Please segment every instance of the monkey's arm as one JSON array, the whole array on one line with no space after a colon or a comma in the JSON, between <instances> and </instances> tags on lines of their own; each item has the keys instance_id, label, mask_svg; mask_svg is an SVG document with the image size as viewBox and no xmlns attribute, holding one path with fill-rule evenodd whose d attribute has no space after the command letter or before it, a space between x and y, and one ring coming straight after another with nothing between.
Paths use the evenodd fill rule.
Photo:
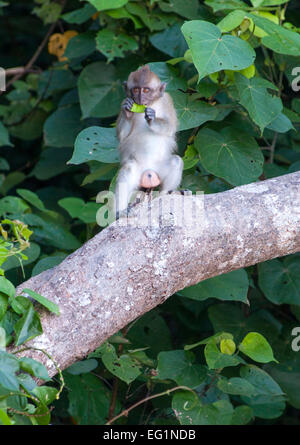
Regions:
<instances>
[{"instance_id":1,"label":"monkey's arm","mask_svg":"<svg viewBox=\"0 0 300 445\"><path fill-rule=\"evenodd\" d=\"M148 124L150 129L156 133L166 135L170 135L170 136L174 135L177 129L177 118L175 109L172 100L166 92L162 100L162 104L163 114L161 117L156 117L156 111L152 108L148 106L145 110L145 118Z\"/></svg>"},{"instance_id":2,"label":"monkey's arm","mask_svg":"<svg viewBox=\"0 0 300 445\"><path fill-rule=\"evenodd\" d=\"M132 106L133 102L133 100L129 98L126 98L123 102L121 106L121 111L119 115L117 120L116 127L117 136L120 142L122 142L129 134L131 130L131 121L133 114L130 110Z\"/></svg>"}]
</instances>

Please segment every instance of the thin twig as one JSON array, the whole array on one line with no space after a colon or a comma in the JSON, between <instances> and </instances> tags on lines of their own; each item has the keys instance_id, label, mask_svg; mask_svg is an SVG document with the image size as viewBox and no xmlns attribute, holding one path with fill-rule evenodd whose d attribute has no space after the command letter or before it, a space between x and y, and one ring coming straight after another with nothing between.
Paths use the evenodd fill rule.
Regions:
<instances>
[{"instance_id":1,"label":"thin twig","mask_svg":"<svg viewBox=\"0 0 300 445\"><path fill-rule=\"evenodd\" d=\"M6 86L6 90L17 80L29 72L29 71L38 58L46 44L47 44L49 37L50 36L57 25L59 21L58 20L53 23L52 23L47 32L43 40L35 52L22 71L15 74L13 78L8 82ZM63 0L62 3L62 10L63 10L67 0Z\"/></svg>"},{"instance_id":2,"label":"thin twig","mask_svg":"<svg viewBox=\"0 0 300 445\"><path fill-rule=\"evenodd\" d=\"M124 410L118 415L112 419L107 422L106 425L110 425L111 424L121 417L126 416L128 416L128 413L135 408L140 405L152 399L160 397L166 395L168 395L173 392L177 390L186 390L194 393L195 394L193 390L192 389L185 386L178 386L160 393L145 398L139 401L130 407Z\"/></svg>"}]
</instances>

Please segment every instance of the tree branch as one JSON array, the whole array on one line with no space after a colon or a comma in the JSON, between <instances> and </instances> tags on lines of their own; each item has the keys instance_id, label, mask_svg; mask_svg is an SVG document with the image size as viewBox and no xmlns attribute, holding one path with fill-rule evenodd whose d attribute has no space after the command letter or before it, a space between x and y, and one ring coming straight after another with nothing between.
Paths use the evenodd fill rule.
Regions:
<instances>
[{"instance_id":1,"label":"tree branch","mask_svg":"<svg viewBox=\"0 0 300 445\"><path fill-rule=\"evenodd\" d=\"M19 293L25 288L29 288L56 302L60 306L61 316L56 316L40 308L44 333L25 344L46 350L62 369L81 359L95 349L109 337L133 320L160 304L177 291L211 277L280 256L300 251L300 171L291 174L243 186L221 193L196 196L165 195L153 200L148 210L146 202L136 207L136 217L131 219L131 225L124 225L124 219L113 223L64 260L61 264L30 279L17 288ZM39 351L27 351L21 353L43 361L52 377L57 371L53 363ZM152 214L152 225L149 225L149 210Z\"/></svg>"}]
</instances>

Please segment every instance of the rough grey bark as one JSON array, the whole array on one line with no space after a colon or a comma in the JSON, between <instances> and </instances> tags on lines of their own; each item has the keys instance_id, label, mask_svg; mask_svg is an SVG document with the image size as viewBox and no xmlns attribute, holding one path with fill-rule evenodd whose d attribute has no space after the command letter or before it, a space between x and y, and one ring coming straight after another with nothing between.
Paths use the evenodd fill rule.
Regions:
<instances>
[{"instance_id":1,"label":"rough grey bark","mask_svg":"<svg viewBox=\"0 0 300 445\"><path fill-rule=\"evenodd\" d=\"M300 172L287 175L239 187L222 193L196 196L165 195L136 208L140 215L129 219L129 225L122 225L125 220L113 223L64 260L61 264L28 280L17 289L19 293L25 288L29 288L45 296L59 305L61 313L59 317L40 308L44 334L25 344L46 350L57 362L62 370L95 349L110 336L139 316L161 303L178 290L214 276L280 256L300 251ZM53 363L41 353L26 350L25 355L41 360L47 367L51 376L57 373ZM152 213L152 221L149 225L149 208Z\"/></svg>"}]
</instances>

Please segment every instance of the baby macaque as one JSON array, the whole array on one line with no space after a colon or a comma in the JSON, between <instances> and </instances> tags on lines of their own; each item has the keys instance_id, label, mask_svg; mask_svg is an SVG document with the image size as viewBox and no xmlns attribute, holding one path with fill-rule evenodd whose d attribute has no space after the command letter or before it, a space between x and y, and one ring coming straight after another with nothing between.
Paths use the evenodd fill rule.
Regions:
<instances>
[{"instance_id":1,"label":"baby macaque","mask_svg":"<svg viewBox=\"0 0 300 445\"><path fill-rule=\"evenodd\" d=\"M160 185L160 191L174 191L179 185L182 177L183 163L181 157L175 154L177 147L175 137L177 126L177 118L172 99L169 94L165 92L166 83L162 83L157 75L146 65L129 75L128 80L124 85L127 97L122 103L121 110L117 122L117 135L120 143L119 148L121 160L121 168L118 175L116 186L116 213L118 218L120 212L126 209L133 192L141 187L152 188ZM139 112L132 111L137 108Z\"/></svg>"}]
</instances>

